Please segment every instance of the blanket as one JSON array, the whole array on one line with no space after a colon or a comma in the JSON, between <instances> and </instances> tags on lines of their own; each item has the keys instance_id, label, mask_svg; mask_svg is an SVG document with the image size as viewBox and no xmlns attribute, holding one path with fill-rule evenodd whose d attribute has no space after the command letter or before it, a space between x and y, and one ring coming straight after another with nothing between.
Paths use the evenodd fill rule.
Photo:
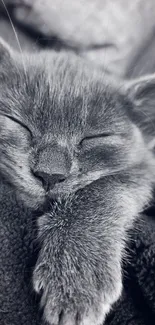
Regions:
<instances>
[{"instance_id":1,"label":"blanket","mask_svg":"<svg viewBox=\"0 0 155 325\"><path fill-rule=\"evenodd\" d=\"M78 52L79 55L83 56L95 64L120 77L140 75L155 71L155 67L154 63L151 59L155 49L155 39L154 35L155 25L155 1L153 0L97 0L80 0L76 1L70 0L3 0L7 4L12 4L14 7L12 13L13 18L22 26L28 27L32 31L40 32L42 39L47 40L48 44L53 46L53 38L57 38L59 46Z\"/></svg>"},{"instance_id":2,"label":"blanket","mask_svg":"<svg viewBox=\"0 0 155 325\"><path fill-rule=\"evenodd\" d=\"M130 234L130 240L128 244L128 260L126 265L124 265L124 291L121 298L113 308L113 309L107 320L106 325L151 325L155 324L155 216L155 210L152 208L148 214L142 215L138 222L133 230Z\"/></svg>"}]
</instances>

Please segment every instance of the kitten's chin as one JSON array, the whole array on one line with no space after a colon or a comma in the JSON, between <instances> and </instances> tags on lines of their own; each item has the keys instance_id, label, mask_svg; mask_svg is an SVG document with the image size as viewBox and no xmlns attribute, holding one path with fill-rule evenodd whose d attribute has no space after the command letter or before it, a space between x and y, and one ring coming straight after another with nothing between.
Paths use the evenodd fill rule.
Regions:
<instances>
[{"instance_id":1,"label":"kitten's chin","mask_svg":"<svg viewBox=\"0 0 155 325\"><path fill-rule=\"evenodd\" d=\"M46 211L47 208L48 210L48 206L54 201L58 201L65 200L70 194L70 192L68 191L60 191L54 190L47 193L41 191L41 192L36 191L36 194L31 192L22 191L17 190L16 193L17 201L18 199L20 203L22 201L25 206L33 210L41 210Z\"/></svg>"},{"instance_id":2,"label":"kitten's chin","mask_svg":"<svg viewBox=\"0 0 155 325\"><path fill-rule=\"evenodd\" d=\"M82 189L82 185L80 188L80 186L76 186L76 188L72 187L74 186L70 186L64 187L66 186L60 187L59 186L57 187L57 186L55 187L49 192L47 196L47 200L51 200L58 201L64 200L71 196L72 195L74 195L81 187Z\"/></svg>"},{"instance_id":3,"label":"kitten's chin","mask_svg":"<svg viewBox=\"0 0 155 325\"><path fill-rule=\"evenodd\" d=\"M78 180L74 178L65 182L60 184L56 184L48 193L43 190L43 188L36 188L35 190L34 186L29 192L25 190L24 192L22 188L20 192L18 189L18 198L23 201L24 205L25 205L29 208L36 209L34 210L43 209L47 210L46 209L46 208L51 202L56 201L58 202L67 200L70 197L76 193L76 192L93 182L91 181L86 181L82 179Z\"/></svg>"},{"instance_id":4,"label":"kitten's chin","mask_svg":"<svg viewBox=\"0 0 155 325\"><path fill-rule=\"evenodd\" d=\"M53 189L50 190L48 194L48 197L53 199L56 200L68 198L70 195L74 194L79 190L85 187L91 183L92 183L92 181L88 182L88 181L86 182L81 178L78 179L78 178L73 177L69 179L60 184L56 184Z\"/></svg>"}]
</instances>

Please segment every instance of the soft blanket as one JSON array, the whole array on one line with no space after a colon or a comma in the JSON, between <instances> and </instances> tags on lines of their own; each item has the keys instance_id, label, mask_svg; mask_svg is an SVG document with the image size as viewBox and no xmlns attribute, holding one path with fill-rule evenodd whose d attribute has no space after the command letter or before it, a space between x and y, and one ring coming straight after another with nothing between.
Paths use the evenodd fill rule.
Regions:
<instances>
[{"instance_id":1,"label":"soft blanket","mask_svg":"<svg viewBox=\"0 0 155 325\"><path fill-rule=\"evenodd\" d=\"M18 23L42 35L41 38L45 40L53 45L53 38L57 38L60 46L78 52L78 54L85 57L93 63L105 68L108 72L121 77L145 74L149 72L155 71L155 66L151 58L155 50L155 39L154 35L155 25L155 0L149 0L79 0L77 1L69 0L4 0L6 4L13 4L13 8L12 15Z\"/></svg>"}]
</instances>

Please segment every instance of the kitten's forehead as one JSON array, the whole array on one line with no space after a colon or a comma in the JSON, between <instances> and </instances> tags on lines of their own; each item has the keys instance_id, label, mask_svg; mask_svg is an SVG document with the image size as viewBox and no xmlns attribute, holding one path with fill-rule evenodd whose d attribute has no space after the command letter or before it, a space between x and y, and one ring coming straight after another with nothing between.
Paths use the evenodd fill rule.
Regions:
<instances>
[{"instance_id":1,"label":"kitten's forehead","mask_svg":"<svg viewBox=\"0 0 155 325\"><path fill-rule=\"evenodd\" d=\"M26 73L22 70L22 66L15 70L9 86L9 91L6 97L8 102L12 107L13 114L19 114L22 119L31 125L41 134L49 131L55 135L66 134L69 136L78 133L84 132L86 128L91 129L95 129L99 131L104 128L109 128L122 127L126 122L127 117L122 109L123 103L122 97L108 85L105 82L105 78L101 77L99 71L93 70L74 56L58 55L53 55L46 53L37 57L30 58L27 66Z\"/></svg>"}]
</instances>

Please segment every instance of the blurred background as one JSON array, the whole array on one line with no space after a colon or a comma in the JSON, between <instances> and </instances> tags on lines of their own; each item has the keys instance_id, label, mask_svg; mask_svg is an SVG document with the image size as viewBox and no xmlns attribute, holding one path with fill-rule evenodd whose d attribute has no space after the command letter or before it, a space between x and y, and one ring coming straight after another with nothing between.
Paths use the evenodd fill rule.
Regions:
<instances>
[{"instance_id":1,"label":"blurred background","mask_svg":"<svg viewBox=\"0 0 155 325\"><path fill-rule=\"evenodd\" d=\"M79 55L91 60L93 64L97 65L108 72L120 77L135 77L154 72L155 70L155 0L57 0L0 0L0 36L10 43L13 47L19 50L17 39L18 36L21 47L23 51L35 51L41 48L51 48L59 51L63 49L76 52ZM15 37L16 30L17 36Z\"/></svg>"}]
</instances>

